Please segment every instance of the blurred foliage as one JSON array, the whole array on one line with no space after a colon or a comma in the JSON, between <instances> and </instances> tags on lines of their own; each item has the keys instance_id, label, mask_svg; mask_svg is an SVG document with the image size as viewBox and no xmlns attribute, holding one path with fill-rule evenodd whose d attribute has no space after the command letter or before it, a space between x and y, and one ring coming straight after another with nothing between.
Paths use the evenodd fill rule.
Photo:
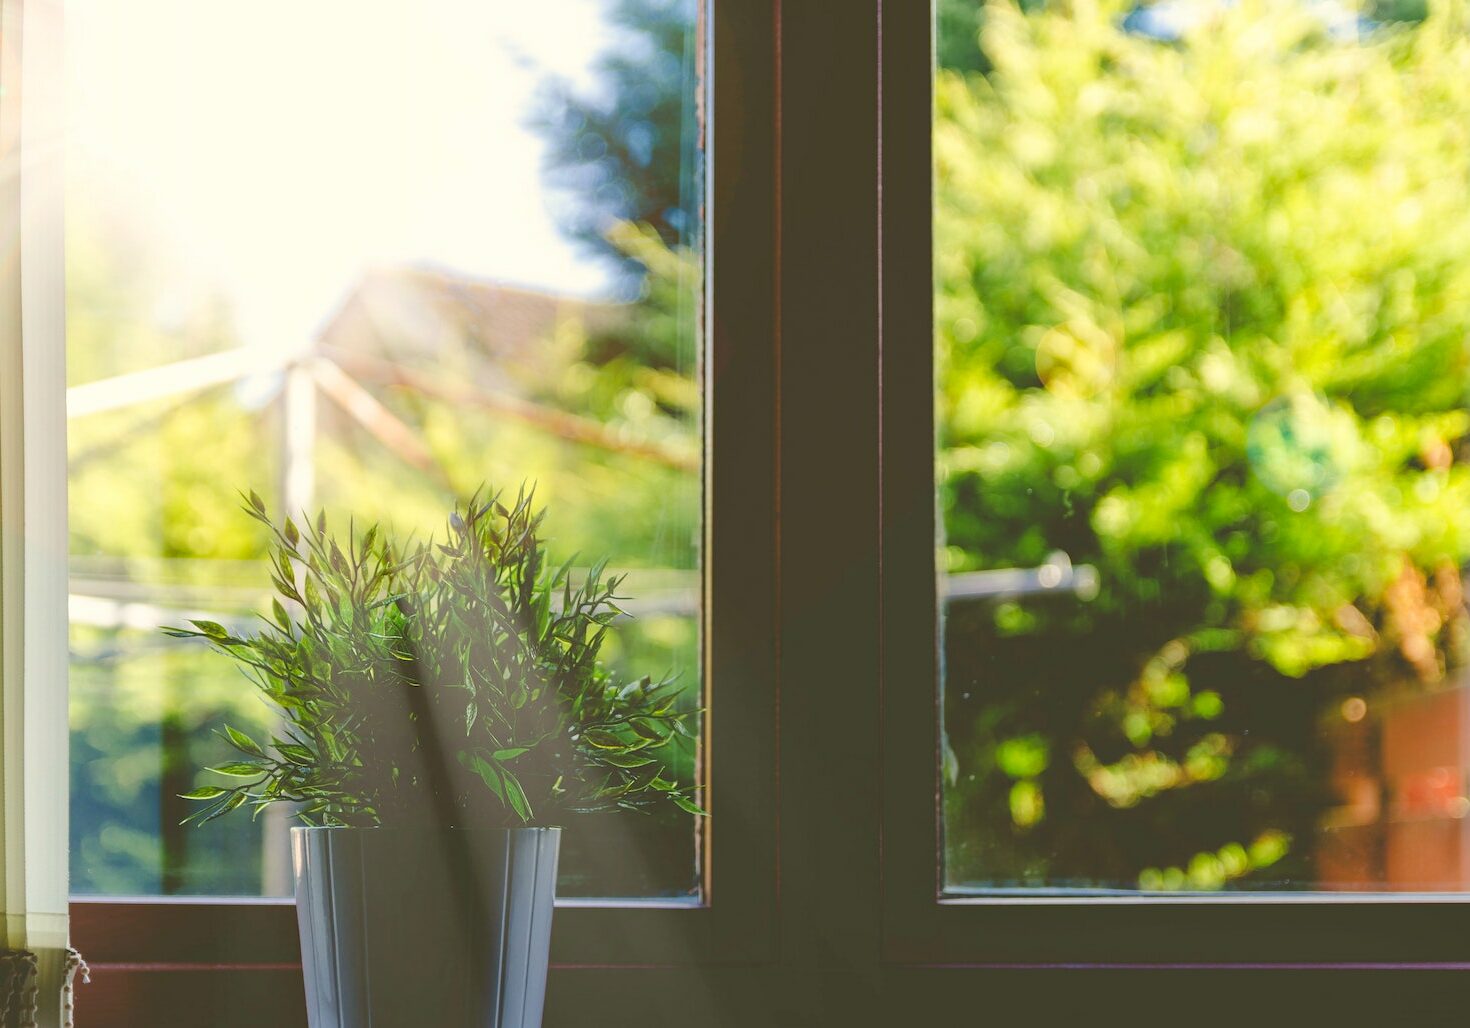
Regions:
<instances>
[{"instance_id":1,"label":"blurred foliage","mask_svg":"<svg viewBox=\"0 0 1470 1028\"><path fill-rule=\"evenodd\" d=\"M260 823L245 819L213 823L201 830L179 824L192 806L176 796L203 781L202 766L228 759L231 749L212 733L227 720L254 732L266 731L272 722L265 707L246 695L239 674L202 653L158 645L156 633L139 630L113 630L74 625L71 632L71 848L73 892L117 895L196 894L257 894L261 885Z\"/></svg>"},{"instance_id":2,"label":"blurred foliage","mask_svg":"<svg viewBox=\"0 0 1470 1028\"><path fill-rule=\"evenodd\" d=\"M935 0L935 25L936 63L938 68L957 72L988 73L991 67L989 55L981 42L988 0ZM1020 9L1028 12L1042 7L1045 0L1019 0Z\"/></svg>"},{"instance_id":3,"label":"blurred foliage","mask_svg":"<svg viewBox=\"0 0 1470 1028\"><path fill-rule=\"evenodd\" d=\"M982 41L986 11L991 0L935 0L936 32L936 63L938 68L952 71L988 73L992 67L989 53ZM1361 15L1370 26L1394 23L1418 23L1428 15L1428 0L1370 0L1362 6ZM1194 5L1194 0L1162 0L1156 5L1142 0L1130 6L1118 9L1119 25L1127 29L1132 23L1132 18L1152 6L1186 9ZM1021 11L1029 13L1046 9L1046 0L1014 0ZM1318 4L1315 13L1319 18L1351 9L1331 4ZM1054 5L1055 10L1067 10L1066 4Z\"/></svg>"},{"instance_id":4,"label":"blurred foliage","mask_svg":"<svg viewBox=\"0 0 1470 1028\"><path fill-rule=\"evenodd\" d=\"M609 239L609 232L619 223L630 222L647 226L671 249L696 244L702 153L698 91L690 88L699 64L696 0L607 0L603 20L612 38L592 67L592 82L580 86L560 76L547 76L530 125L546 139L545 178L558 202L559 219L565 233L621 270L628 284L637 286L643 273L636 257Z\"/></svg>"},{"instance_id":5,"label":"blurred foliage","mask_svg":"<svg viewBox=\"0 0 1470 1028\"><path fill-rule=\"evenodd\" d=\"M986 6L982 38L989 74L941 70L937 83L936 294L941 496L947 571L1039 565L1056 549L1099 569L1100 593L1089 602L1068 595L951 607L947 635L947 856L950 881L1213 889L1248 879L1258 888L1312 881L1311 835L1329 798L1318 717L1325 697L1392 681L1434 685L1463 660L1467 633L1459 570L1470 552L1470 467L1466 467L1470 244L1470 9L1443 2L1416 28L1381 27L1357 42L1333 42L1304 4L1250 0L1219 8L1169 46L1123 31L1124 6L1083 0L1026 14L1009 2Z\"/></svg>"}]
</instances>

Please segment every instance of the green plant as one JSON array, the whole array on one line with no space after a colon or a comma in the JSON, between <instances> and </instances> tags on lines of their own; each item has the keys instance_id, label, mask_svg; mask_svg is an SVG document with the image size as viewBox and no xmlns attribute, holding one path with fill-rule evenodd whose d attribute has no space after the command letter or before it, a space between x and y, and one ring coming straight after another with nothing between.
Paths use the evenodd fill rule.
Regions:
<instances>
[{"instance_id":1,"label":"green plant","mask_svg":"<svg viewBox=\"0 0 1470 1028\"><path fill-rule=\"evenodd\" d=\"M273 531L273 610L258 633L242 637L209 620L167 632L176 637L200 638L241 665L266 699L284 715L284 735L263 743L228 725L223 733L242 758L210 769L235 784L202 787L185 796L208 804L195 815L202 823L249 804L257 812L274 803L291 802L307 823L358 826L428 823L461 827L556 823L568 814L622 809L649 810L668 804L699 814L693 788L666 779L659 750L694 736L675 706L677 682L617 681L598 661L598 651L619 609L620 576L606 576L600 561L574 587L571 559L553 570L537 533L545 512L533 511L532 494L523 489L511 507L477 494L449 515L446 541L397 544L376 526L340 542L329 534L323 514L301 529L289 518L276 526L258 495L249 495L245 511Z\"/></svg>"}]
</instances>

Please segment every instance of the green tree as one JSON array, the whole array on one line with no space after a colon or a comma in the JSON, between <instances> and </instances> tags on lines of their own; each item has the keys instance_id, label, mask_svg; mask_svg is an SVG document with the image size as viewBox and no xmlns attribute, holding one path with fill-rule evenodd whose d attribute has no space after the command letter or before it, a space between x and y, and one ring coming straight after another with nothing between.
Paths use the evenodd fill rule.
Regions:
<instances>
[{"instance_id":1,"label":"green tree","mask_svg":"<svg viewBox=\"0 0 1470 1028\"><path fill-rule=\"evenodd\" d=\"M624 221L649 226L669 247L690 246L696 242L702 177L701 116L699 112L697 6L694 0L608 0L604 17L612 40L593 63L591 85L581 88L562 77L547 76L532 124L546 140L545 177L548 185L561 199L562 230L592 252L608 260L628 281L638 282L643 270L634 257L607 237L610 230Z\"/></svg>"},{"instance_id":2,"label":"green tree","mask_svg":"<svg viewBox=\"0 0 1470 1028\"><path fill-rule=\"evenodd\" d=\"M1025 15L1014 4L990 3L983 24L989 75L942 72L938 78L936 259L941 493L949 571L1036 565L1058 548L1099 570L1098 595L953 607L946 639L950 879L1220 887L1233 879L1311 880L1311 832L1327 800L1318 722L1324 699L1395 682L1434 683L1463 658L1466 630L1458 569L1470 554L1466 389L1470 319L1470 138L1470 37L1464 4L1442 3L1419 28L1378 31L1360 43L1336 43L1301 5L1251 0L1219 11L1173 46L1126 34L1117 4L1078 2Z\"/></svg>"}]
</instances>

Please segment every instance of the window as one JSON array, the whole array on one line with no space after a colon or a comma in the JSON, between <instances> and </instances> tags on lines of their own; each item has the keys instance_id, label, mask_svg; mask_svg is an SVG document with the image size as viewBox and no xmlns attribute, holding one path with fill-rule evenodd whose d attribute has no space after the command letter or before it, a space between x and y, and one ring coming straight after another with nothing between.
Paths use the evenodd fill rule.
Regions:
<instances>
[{"instance_id":1,"label":"window","mask_svg":"<svg viewBox=\"0 0 1470 1028\"><path fill-rule=\"evenodd\" d=\"M94 364L71 367L73 564L74 937L95 968L90 1003L142 1020L176 1010L180 997L221 975L246 997L235 1008L207 989L200 1006L217 1018L298 1017L295 927L271 824L174 831L170 774L184 778L210 754L209 729L235 716L233 671L161 647L155 625L208 608L229 616L257 603L252 533L234 513L237 476L277 506L287 493L339 513L432 530L449 495L491 480L514 490L525 476L560 513L555 545L625 565L637 602L611 653L627 665L679 673L687 702L709 716L678 774L699 776L730 829L717 838L692 822L620 821L566 846L553 958L574 978L615 963L639 966L754 959L770 947L773 834L770 442L770 281L735 273L769 251L769 118L757 114L770 86L758 19L726 9L713 29L697 3L647 1L513 12L467 4L403 5L400 19L368 24L349 4L302 13L157 4L123 15L99 5L71 5L72 113L69 233L71 340ZM728 175L707 174L705 152L715 131ZM124 496L127 524L95 506ZM716 64L729 97L712 97Z\"/></svg>"},{"instance_id":2,"label":"window","mask_svg":"<svg viewBox=\"0 0 1470 1028\"><path fill-rule=\"evenodd\" d=\"M887 953L912 961L1257 964L1454 960L1465 919L1460 729L1422 713L1455 695L1459 607L1457 430L1419 430L1464 418L1463 347L1451 321L1465 314L1442 232L1415 235L1416 174L1437 181L1442 154L1419 166L1406 138L1438 139L1456 120L1412 101L1416 123L1371 104L1339 106L1355 88L1390 102L1406 66L1459 39L1432 19L1426 27L1337 23L1295 6L1101 9L941 5L932 144L933 195L903 146L884 184L885 218L912 248L920 209L933 220L934 288L896 282L885 294L885 339L934 319L934 377L884 353L885 652ZM1375 193L1378 173L1405 188L1405 207L1364 209L1353 190ZM933 708L899 701L897 688L925 670L939 686ZM914 490L938 488L937 517L917 504ZM911 465L923 451L935 478L921 484ZM923 578L934 605L909 606ZM1436 225L1464 214L1447 200Z\"/></svg>"},{"instance_id":3,"label":"window","mask_svg":"<svg viewBox=\"0 0 1470 1028\"><path fill-rule=\"evenodd\" d=\"M1388 838L1384 823L1345 824L1329 791L1353 772L1387 781L1381 698L1370 688L1289 676L1296 741L1320 758L1295 791L1270 790L1257 830L1190 847L1217 828L1215 805L1126 832L1104 818L1128 820L1158 796L1206 796L1234 771L1114 807L1103 770L1152 746L1188 773L1190 748L1212 732L1252 739L1194 755L1235 767L1281 714L1251 707L1185 660L1187 696L1163 667L1161 690L1141 694L1175 720L1166 734L1151 707L1134 743L1127 704L1100 707L1114 748L1079 764L1078 734L1042 730L1084 719L1103 693L1060 677L1073 706L1032 688L1015 653L1030 644L1035 661L1086 661L1089 640L1123 648L1120 632L1147 630L1158 607L1183 616L1185 599L1122 602L1112 631L1082 632L1120 588L1077 484L1016 494L1022 531L985 535L1004 497L974 484L1006 445L1039 449L1031 421L995 419L961 439L953 410L1009 387L1029 416L1088 373L1087 336L1004 335L1031 363L1007 378L1005 360L957 359L978 306L999 289L1026 298L1054 255L1014 245L1071 223L1085 240L1105 206L1067 215L1090 190L1015 171L1011 152L1057 153L1056 137L1004 119L1002 81L975 43L981 5L948 0L935 13L922 4L885 4L715 3L696 18L694 117L708 148L696 214L705 238L697 295L703 332L681 337L697 356L698 418L662 439L626 434L665 482L689 482L653 457L653 445L695 440L697 549L624 552L668 573L669 594L696 581L697 615L667 614L695 632L705 745L699 754L714 816L690 851L664 850L698 875L607 886L618 867L588 870L589 889L557 910L547 1025L577 1025L627 1017L649 1024L875 1024L904 1018L1019 1014L1039 1024L1167 1005L1261 1017L1261 999L1323 1019L1462 1017L1470 906L1442 879L1391 880L1380 843L1337 851L1360 862L1331 869L1320 857L1342 827ZM300 1023L293 911L279 899L78 897L72 935L95 969L78 1002L123 1024L162 1022L201 1009L217 1024ZM1235 475L1284 476L1257 496L1287 515L1322 515L1331 478L1335 394L1323 388L1253 418L1255 463ZM1018 53L1009 72L1038 110L1085 121L1086 105L1053 105L1041 86L1083 82L1114 58L1069 66L1067 56L1118 46L1141 61L1184 62L1188 47L1151 40L1168 8L1134 17L1117 7L1078 44ZM337 463L314 466L321 502L373 503L410 478L412 463L364 497L351 460L377 475L402 457L364 430ZM1077 32L1082 11L1022 14L993 6L983 26L1019 49L1035 34ZM358 365L343 370L405 427L432 407L405 381L389 389ZM1377 38L1345 39L1334 21L1305 49L1330 61L1361 61ZM548 444L557 474L611 462L589 438ZM1095 847L1064 850L1048 834L1073 810L1093 811ZM1094 178L1116 174L1111 146L1149 137L1131 124L1120 137L1099 132ZM1238 855L1275 828L1278 858L1231 877ZM351 416L317 383L317 439ZM1161 347L1157 394L1167 397L1190 362ZM1226 343L1245 343L1239 312L1208 325ZM422 441L437 446L460 429L458 404ZM1180 591L1188 570L1171 551L1168 578L1132 577ZM1437 778L1416 793L1450 814L1453 794ZM503 431L514 411L468 414L484 432ZM279 442L267 433L238 460L274 459ZM1233 238L1186 204L1205 243ZM1028 199L1008 207L993 196L1009 177ZM245 877L258 892L257 843L246 839ZM1197 559L1196 589L1211 589L1219 567ZM1061 623L1074 633L1064 648L1034 626ZM657 0L595 8L599 11L668 11ZM1035 434L1058 436L1071 421L1042 417ZM1395 473L1433 477L1421 454ZM1170 107L1135 106L1132 117L1168 119ZM562 410L607 426L609 410ZM1088 410L1111 410L1086 391L1070 393ZM1136 438L1168 456L1157 429ZM1287 975L1281 968L1322 968L1330 977ZM1389 519L1426 500L1409 491ZM1424 110L1421 138L1444 141ZM242 391L225 386L214 397L239 406ZM180 888L202 889L185 860ZM1370 747L1351 741L1364 728L1380 734ZM1181 176L1162 161L1158 189ZM974 137L996 143L973 162ZM579 190L576 177L536 188ZM392 51L411 52L419 24Z\"/></svg>"},{"instance_id":4,"label":"window","mask_svg":"<svg viewBox=\"0 0 1470 1028\"><path fill-rule=\"evenodd\" d=\"M702 152L694 4L633 4L620 16L585 2L515 12L456 2L400 5L363 20L352 5L108 4L69 4L70 131L67 231L71 567L72 889L82 895L289 895L286 813L185 825L199 804L178 797L214 779L200 768L228 759L224 725L266 735L271 717L228 662L158 631L189 616L246 625L270 586L264 534L240 509L239 493L257 492L273 512L381 524L400 533L442 537L450 499L488 485L513 495L525 482L547 506L555 559L610 560L633 600L603 654L625 678L676 676L686 709L700 707ZM562 896L698 897L695 819L669 820L617 818L568 842ZM694 745L670 760L669 777L688 782L699 773Z\"/></svg>"},{"instance_id":5,"label":"window","mask_svg":"<svg viewBox=\"0 0 1470 1028\"><path fill-rule=\"evenodd\" d=\"M1464 601L1467 397L1464 196L1445 185L1470 158L1457 130L1462 36L1429 21L1332 21L1321 11L1249 3L1236 8L1139 7L1121 19L1103 8L1026 10L995 4L957 39L941 35L936 98L935 292L939 500L942 514L944 885L950 895L1009 889L1202 893L1276 891L1470 891L1465 670L1470 616Z\"/></svg>"}]
</instances>

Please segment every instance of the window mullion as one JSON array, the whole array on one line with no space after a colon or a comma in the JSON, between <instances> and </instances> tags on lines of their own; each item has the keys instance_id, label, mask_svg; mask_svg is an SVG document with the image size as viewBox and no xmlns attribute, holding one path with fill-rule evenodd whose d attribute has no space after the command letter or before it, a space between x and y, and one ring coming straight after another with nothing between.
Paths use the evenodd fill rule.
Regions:
<instances>
[{"instance_id":1,"label":"window mullion","mask_svg":"<svg viewBox=\"0 0 1470 1028\"><path fill-rule=\"evenodd\" d=\"M878 727L878 160L876 122L879 3L865 0L851 4L783 3L780 9L780 317L778 346L780 426L781 853L782 953L789 962L836 969L874 966L877 954L879 732Z\"/></svg>"}]
</instances>

